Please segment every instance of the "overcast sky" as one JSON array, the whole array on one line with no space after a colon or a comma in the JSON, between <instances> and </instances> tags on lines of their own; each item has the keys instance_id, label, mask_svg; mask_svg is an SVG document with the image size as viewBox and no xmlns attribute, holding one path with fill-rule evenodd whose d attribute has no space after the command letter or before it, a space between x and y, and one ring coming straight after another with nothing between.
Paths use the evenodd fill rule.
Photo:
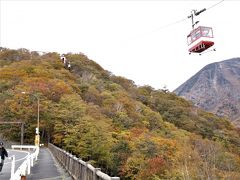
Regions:
<instances>
[{"instance_id":1,"label":"overcast sky","mask_svg":"<svg viewBox=\"0 0 240 180\"><path fill-rule=\"evenodd\" d=\"M171 91L179 86L207 64L231 58L240 56L239 46L240 34L240 27L239 23L240 13L240 2L236 0L226 0L213 7L212 6L222 0L200 1L201 0L189 1L191 0L181 1L145 0L139 1L135 0L129 1L125 0L121 1L112 0L104 1L98 0L94 1L72 0L51 1L43 0L42 1L30 0L25 1L19 0L0 0L0 46L11 48L26 48L30 50L47 51L55 51L60 53L75 52L73 53L81 52L87 55L91 59L95 61L105 69L112 72L113 74L122 76L132 80L138 85L150 85L157 89L163 88L164 85ZM189 19L176 23L175 22L185 19L193 9L199 10L211 7L198 17L199 25L209 26L213 28L216 52L212 52L206 53L201 56L197 55L189 55L186 37L191 30L191 20Z\"/></svg>"}]
</instances>

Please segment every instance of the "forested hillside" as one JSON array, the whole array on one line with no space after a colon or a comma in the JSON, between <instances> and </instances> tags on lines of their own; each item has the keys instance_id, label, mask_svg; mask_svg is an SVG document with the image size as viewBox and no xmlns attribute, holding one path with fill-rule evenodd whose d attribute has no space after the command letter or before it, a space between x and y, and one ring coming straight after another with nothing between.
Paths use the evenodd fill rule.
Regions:
<instances>
[{"instance_id":1,"label":"forested hillside","mask_svg":"<svg viewBox=\"0 0 240 180\"><path fill-rule=\"evenodd\" d=\"M191 103L165 90L156 90L149 86L136 86L134 82L123 77L116 76L106 70L83 54L65 54L66 59L71 62L71 70L65 69L58 53L45 53L31 52L25 49L13 50L1 48L0 55L0 119L6 121L23 121L25 125L25 143L33 143L37 117L37 102L35 96L40 99L40 131L42 143L49 141L87 161L96 167L100 167L105 172L113 176L119 176L124 180L134 179L138 180L179 179L240 179L240 132L226 120L193 107ZM0 133L9 139L20 140L19 125L0 125ZM24 94L20 92L29 92Z\"/></svg>"}]
</instances>

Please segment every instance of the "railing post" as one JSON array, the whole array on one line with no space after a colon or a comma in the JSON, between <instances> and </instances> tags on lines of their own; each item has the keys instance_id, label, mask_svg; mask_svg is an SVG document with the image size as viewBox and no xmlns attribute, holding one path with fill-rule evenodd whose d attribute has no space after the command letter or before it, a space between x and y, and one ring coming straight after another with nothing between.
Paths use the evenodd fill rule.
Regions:
<instances>
[{"instance_id":1,"label":"railing post","mask_svg":"<svg viewBox=\"0 0 240 180\"><path fill-rule=\"evenodd\" d=\"M73 166L72 164L73 167L72 172L73 170L74 178L77 179L78 177L78 172L77 174L78 170L77 172L78 165L77 161L78 163L78 159L75 154L74 156L73 154L73 160L72 158L73 162Z\"/></svg>"},{"instance_id":2,"label":"railing post","mask_svg":"<svg viewBox=\"0 0 240 180\"><path fill-rule=\"evenodd\" d=\"M92 180L98 180L98 178L97 171L101 171L101 169L99 168L95 168L94 171L94 178L93 176L94 179Z\"/></svg>"},{"instance_id":3,"label":"railing post","mask_svg":"<svg viewBox=\"0 0 240 180\"><path fill-rule=\"evenodd\" d=\"M11 178L12 180L15 170L15 156L14 155L10 158L12 159L11 168Z\"/></svg>"},{"instance_id":4,"label":"railing post","mask_svg":"<svg viewBox=\"0 0 240 180\"><path fill-rule=\"evenodd\" d=\"M27 164L27 160L25 160L22 165L20 169L19 167L20 173L21 178L25 178L27 174L26 171L27 173L27 167L28 169Z\"/></svg>"},{"instance_id":5,"label":"railing post","mask_svg":"<svg viewBox=\"0 0 240 180\"><path fill-rule=\"evenodd\" d=\"M27 159L27 171L28 169L27 174L30 174L31 170L31 155L29 155Z\"/></svg>"},{"instance_id":6,"label":"railing post","mask_svg":"<svg viewBox=\"0 0 240 180\"><path fill-rule=\"evenodd\" d=\"M33 167L34 156L33 155L30 156L31 158L30 157L31 167Z\"/></svg>"},{"instance_id":7,"label":"railing post","mask_svg":"<svg viewBox=\"0 0 240 180\"><path fill-rule=\"evenodd\" d=\"M67 163L67 169L69 172L69 153L67 151L66 155Z\"/></svg>"},{"instance_id":8,"label":"railing post","mask_svg":"<svg viewBox=\"0 0 240 180\"><path fill-rule=\"evenodd\" d=\"M79 157L78 161L80 169L80 173L79 171L80 175L79 173L79 179L84 179L84 173L83 166L81 162L82 161Z\"/></svg>"},{"instance_id":9,"label":"railing post","mask_svg":"<svg viewBox=\"0 0 240 180\"><path fill-rule=\"evenodd\" d=\"M88 179L89 177L88 168L88 164L90 163L86 162L84 170L84 179Z\"/></svg>"},{"instance_id":10,"label":"railing post","mask_svg":"<svg viewBox=\"0 0 240 180\"><path fill-rule=\"evenodd\" d=\"M73 162L72 164L73 160L73 155L72 154L68 154L69 158L69 171L72 176L73 176L73 170L72 172L73 166Z\"/></svg>"}]
</instances>

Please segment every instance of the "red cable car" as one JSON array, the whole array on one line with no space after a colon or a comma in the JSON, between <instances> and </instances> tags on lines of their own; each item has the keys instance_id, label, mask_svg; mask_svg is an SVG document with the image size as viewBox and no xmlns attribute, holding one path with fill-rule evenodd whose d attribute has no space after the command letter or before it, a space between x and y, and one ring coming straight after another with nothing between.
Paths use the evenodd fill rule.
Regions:
<instances>
[{"instance_id":1,"label":"red cable car","mask_svg":"<svg viewBox=\"0 0 240 180\"><path fill-rule=\"evenodd\" d=\"M213 38L213 31L211 27L200 26L196 28L193 27L199 23L199 21L194 22L194 17L197 16L203 12L206 11L206 8L203 9L199 11L195 10L193 10L191 11L191 15L187 17L192 19L192 29L193 29L187 37L187 40L189 48L189 50L188 48L189 54L194 53L199 53L199 55L206 50L214 45ZM212 50L215 51L215 49Z\"/></svg>"},{"instance_id":2,"label":"red cable car","mask_svg":"<svg viewBox=\"0 0 240 180\"><path fill-rule=\"evenodd\" d=\"M198 26L200 27L197 28L192 30L188 36L187 37L188 46L190 47L188 51L189 51L189 54L194 53L200 53L206 50L212 46L214 45L213 38L213 32L211 27Z\"/></svg>"}]
</instances>

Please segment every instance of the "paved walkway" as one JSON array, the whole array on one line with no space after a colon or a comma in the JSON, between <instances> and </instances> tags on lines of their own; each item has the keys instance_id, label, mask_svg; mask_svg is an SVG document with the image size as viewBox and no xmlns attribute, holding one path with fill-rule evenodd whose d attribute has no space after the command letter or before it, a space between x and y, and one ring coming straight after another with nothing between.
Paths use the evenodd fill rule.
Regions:
<instances>
[{"instance_id":1,"label":"paved walkway","mask_svg":"<svg viewBox=\"0 0 240 180\"><path fill-rule=\"evenodd\" d=\"M40 151L38 159L36 163L32 168L31 170L31 174L27 176L27 179L30 180L70 180L71 178L66 176L66 175L60 166L56 161L49 150L46 148L40 148Z\"/></svg>"}]
</instances>

